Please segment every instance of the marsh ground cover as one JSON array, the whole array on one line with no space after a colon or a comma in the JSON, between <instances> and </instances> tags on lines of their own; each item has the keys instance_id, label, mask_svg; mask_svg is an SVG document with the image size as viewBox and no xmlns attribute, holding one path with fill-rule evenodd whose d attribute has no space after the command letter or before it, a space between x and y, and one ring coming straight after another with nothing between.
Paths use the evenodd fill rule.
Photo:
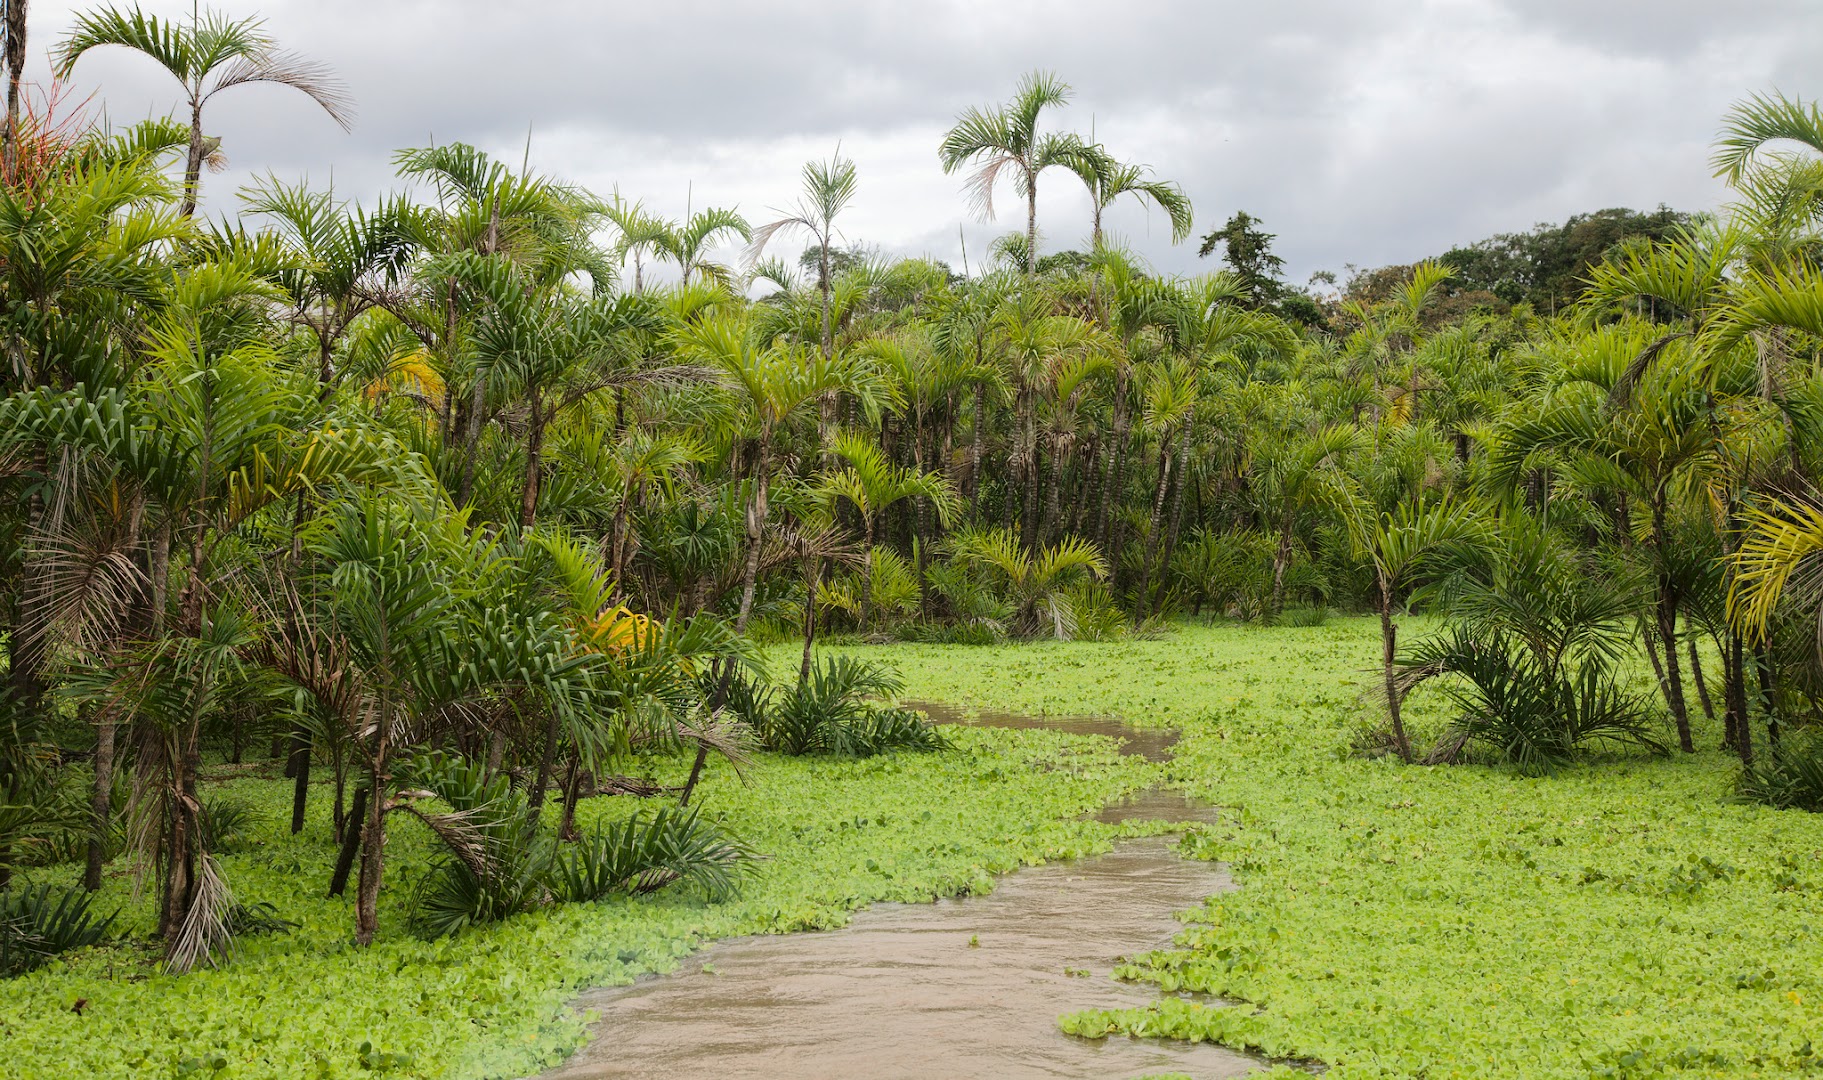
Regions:
<instances>
[{"instance_id":1,"label":"marsh ground cover","mask_svg":"<svg viewBox=\"0 0 1823 1080\"><path fill-rule=\"evenodd\" d=\"M1199 837L1203 855L1229 861L1241 890L1211 898L1186 928L1179 949L1135 959L1124 973L1168 987L1205 991L1247 1003L1230 1009L1167 1000L1155 1008L1069 1016L1064 1027L1080 1034L1127 1033L1213 1039L1277 1056L1318 1058L1338 1077L1793 1076L1823 1068L1814 1053L1822 1007L1819 889L1823 889L1823 819L1727 801L1735 766L1717 747L1721 732L1698 728L1698 755L1610 757L1538 778L1490 767L1408 767L1349 755L1351 741L1382 716L1359 693L1372 682L1378 647L1372 623L1351 619L1311 628L1187 627L1165 640L1092 645L1056 643L990 650L902 646L891 651L914 693L1017 710L1107 714L1183 728L1171 779L1225 809L1223 827ZM1419 743L1439 733L1445 717L1437 699L1413 701Z\"/></svg>"},{"instance_id":2,"label":"marsh ground cover","mask_svg":"<svg viewBox=\"0 0 1823 1080\"><path fill-rule=\"evenodd\" d=\"M252 802L261 813L251 848L223 858L241 903L268 903L299 926L290 933L247 938L233 964L180 977L152 973L156 948L121 945L75 955L0 986L0 1078L193 1076L237 1077L506 1077L535 1072L581 1042L583 1024L564 1007L581 989L667 969L707 940L730 935L829 927L870 901L920 900L990 887L990 876L1022 865L1103 850L1116 827L1077 817L1153 780L1156 766L1116 755L1111 741L1031 732L958 732L959 752L850 761L757 755L743 785L726 769L716 770L696 799L705 812L767 856L737 902L706 906L683 894L554 907L450 939L418 941L407 926L413 888L436 857L436 843L421 829L400 826L388 840L403 870L383 891L381 941L365 951L351 946L348 901L323 899L335 855L323 797L303 834L286 835L287 781L246 778L204 787ZM116 866L105 887L100 907L124 906L123 922L143 939L151 921L150 894L135 900L123 867ZM585 799L581 823L634 812L634 799ZM675 783L689 763L664 760L659 775Z\"/></svg>"},{"instance_id":3,"label":"marsh ground cover","mask_svg":"<svg viewBox=\"0 0 1823 1080\"><path fill-rule=\"evenodd\" d=\"M1823 887L1823 820L1727 801L1733 766L1706 729L1697 756L1612 756L1539 778L1483 766L1409 767L1350 755L1351 742L1380 716L1359 694L1370 685L1379 642L1373 622L1346 618L1316 627L1182 626L1164 640L987 647L905 645L851 649L901 666L909 696L1020 711L1109 715L1182 730L1174 759L1162 765L1116 756L1108 742L1041 731L956 730L960 753L843 761L757 756L743 787L724 764L710 770L704 811L768 855L739 902L707 907L681 895L554 908L435 943L413 939L405 923L414 882L435 855L429 836L398 828L401 873L385 890L383 939L368 951L351 948L345 902L321 899L334 854L324 819L294 838L283 834L284 782L250 777L212 785L261 809L250 849L225 857L242 903L270 902L297 930L247 939L233 965L180 978L151 974L152 951L123 945L81 953L0 987L0 1076L510 1076L555 1060L581 1039L582 1023L563 1006L579 989L663 969L715 936L831 926L873 900L917 900L986 886L991 873L1104 848L1115 829L1077 816L1161 777L1223 808L1220 826L1191 835L1190 853L1229 862L1242 890L1211 897L1187 925L1178 949L1135 958L1126 975L1243 1001L1232 1009L1171 1000L1152 1008L1066 1016L1069 1032L1164 1034L1325 1061L1339 1077L1792 1076L1810 1071L1819 1023L1818 889ZM109 878L103 908L123 904L128 927L144 932L150 909L119 872ZM1416 697L1412 720L1420 742L1442 730L1440 699ZM632 799L590 799L582 823L633 812Z\"/></svg>"}]
</instances>

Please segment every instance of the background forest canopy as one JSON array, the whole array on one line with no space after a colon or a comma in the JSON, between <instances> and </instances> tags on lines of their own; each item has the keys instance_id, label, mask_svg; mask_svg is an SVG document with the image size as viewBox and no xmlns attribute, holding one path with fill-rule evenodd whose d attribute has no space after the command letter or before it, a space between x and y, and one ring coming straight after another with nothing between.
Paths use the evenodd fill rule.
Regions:
<instances>
[{"instance_id":1,"label":"background forest canopy","mask_svg":"<svg viewBox=\"0 0 1823 1080\"><path fill-rule=\"evenodd\" d=\"M1237 212L1201 237L1210 274L1161 278L1101 230L1101 211L1126 196L1164 213L1181 243L1198 231L1188 193L1112 149L1049 123L1071 88L1043 71L954 121L931 164L957 176L975 214L1011 213L1017 226L966 274L927 259L883 260L841 231L866 179L841 154L805 164L792 202L759 220L711 206L674 221L452 143L397 151L402 192L365 207L273 176L246 189L232 221L194 215L218 142L207 134L208 103L257 82L307 96L343 124L351 108L333 75L282 50L257 21L208 12L172 24L131 9L97 8L51 51L62 75L97 48L135 49L182 85L189 114L109 131L50 91L20 86L24 5L8 7L9 121L0 150L0 345L7 359L0 408L0 597L6 678L0 749L0 971L23 971L108 932L86 895L129 868L156 883L155 934L169 971L227 961L237 935L284 931L284 914L238 906L220 863L240 811L204 795L205 769L282 758L297 833L329 770L338 895L354 878L356 941L377 935L387 829L427 828L448 853L416 900L413 928L433 936L552 904L693 881L713 895L738 887L746 851L683 808L710 761L765 751L855 755L944 745L915 715L867 703L897 687L880 666L814 657L820 635L971 643L1163 633L1178 615L1307 625L1339 610L1375 615L1383 647L1366 753L1553 770L1594 747L1695 752L1692 716L1719 718L1748 794L1779 805L1823 806L1816 746L1803 731L1819 716L1823 434L1822 118L1813 103L1752 97L1724 117L1712 164L1737 195L1716 215L1602 210L1307 290L1286 283L1263 223ZM1035 197L1040 184L1084 184L1093 208L1084 250L1044 252ZM616 790L678 797L625 832L579 835L577 803ZM1449 698L1455 721L1436 746L1413 745L1401 703L1421 683ZM692 761L682 792L647 791L624 777L658 754ZM1443 616L1439 633L1401 644L1398 621L1414 608ZM763 670L758 644L802 641L792 670Z\"/></svg>"}]
</instances>

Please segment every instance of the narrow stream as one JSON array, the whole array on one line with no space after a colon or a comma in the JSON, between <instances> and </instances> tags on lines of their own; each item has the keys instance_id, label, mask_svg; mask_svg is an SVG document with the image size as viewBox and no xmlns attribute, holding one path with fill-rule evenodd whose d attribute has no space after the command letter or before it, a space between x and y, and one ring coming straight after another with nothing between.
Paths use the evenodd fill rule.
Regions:
<instances>
[{"instance_id":1,"label":"narrow stream","mask_svg":"<svg viewBox=\"0 0 1823 1080\"><path fill-rule=\"evenodd\" d=\"M856 913L849 925L834 931L729 939L696 954L678 974L590 992L575 1004L600 1013L591 1043L543 1080L598 1078L758 1078L900 1080L935 1078L1109 1078L1176 1072L1202 1080L1241 1076L1260 1067L1257 1060L1212 1045L1120 1038L1085 1040L1062 1034L1056 1017L1075 1009L1141 1006L1155 999L1156 989L1117 983L1108 976L1120 957L1165 944L1180 926L1173 914L1233 885L1216 865L1179 858L1171 851L1172 836L1125 840L1105 855L1027 869L1000 877L992 894L920 904L878 904ZM1103 718L1049 718L985 712L971 717L945 706L911 701L939 722L1004 727L1038 727L1121 738L1124 752L1164 761L1176 733L1141 729ZM1153 790L1103 812L1100 820L1212 821L1214 811L1177 795Z\"/></svg>"}]
</instances>

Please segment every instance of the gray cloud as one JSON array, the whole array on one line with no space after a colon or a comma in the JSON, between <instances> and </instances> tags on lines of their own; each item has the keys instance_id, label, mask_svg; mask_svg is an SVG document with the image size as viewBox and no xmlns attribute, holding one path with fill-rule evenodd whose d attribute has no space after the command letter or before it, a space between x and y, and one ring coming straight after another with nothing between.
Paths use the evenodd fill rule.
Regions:
<instances>
[{"instance_id":1,"label":"gray cloud","mask_svg":"<svg viewBox=\"0 0 1823 1080\"><path fill-rule=\"evenodd\" d=\"M790 0L772 3L522 3L275 0L227 8L236 14L262 13L281 42L336 67L361 104L357 130L345 135L306 102L277 88L240 88L211 104L209 129L222 136L233 167L205 181L208 208L231 213L234 188L257 172L304 175L365 199L393 186L389 156L397 147L461 139L516 161L529 141L535 167L603 192L617 189L671 215L690 205L739 205L752 219L792 200L799 164L841 146L861 167L862 196L845 225L849 238L960 262L960 234L977 262L993 237L1020 224L1009 190L1000 222L976 222L934 153L942 131L961 108L1003 100L1022 71L1047 66L1076 86L1076 101L1048 122L1095 135L1117 153L1182 183L1197 205L1199 233L1244 207L1276 231L1291 273L1410 260L1487 235L1610 205L1711 208L1726 196L1706 168L1707 143L1731 101L1770 86L1808 95L1806 46L1823 32L1823 9L1798 0L1735 3L1452 0L1240 4L1161 0L1120 9L1078 0L908 3ZM77 96L95 92L116 121L168 110L177 92L149 61L122 53L84 58L71 83ZM1199 269L1192 245L1173 247L1161 217L1125 203L1110 214L1108 227L1169 273ZM1041 183L1041 224L1047 249L1078 245L1088 230L1088 198L1061 172ZM34 5L31 52L40 58L71 21L70 6ZM182 16L188 6L155 0L148 9Z\"/></svg>"}]
</instances>

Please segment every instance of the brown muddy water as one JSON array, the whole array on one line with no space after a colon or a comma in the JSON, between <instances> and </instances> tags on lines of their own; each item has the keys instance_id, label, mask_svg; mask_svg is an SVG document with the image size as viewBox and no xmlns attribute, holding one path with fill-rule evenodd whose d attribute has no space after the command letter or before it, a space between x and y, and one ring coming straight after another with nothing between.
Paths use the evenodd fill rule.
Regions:
<instances>
[{"instance_id":1,"label":"brown muddy water","mask_svg":"<svg viewBox=\"0 0 1823 1080\"><path fill-rule=\"evenodd\" d=\"M611 1078L791 1078L795 1080L925 1080L929 1078L1111 1078L1176 1072L1203 1080L1237 1077L1261 1067L1260 1061L1212 1045L1122 1038L1087 1040L1062 1034L1056 1017L1076 1009L1142 1006L1157 998L1157 989L1114 982L1109 973L1120 957L1166 944L1180 925L1173 914L1233 885L1216 865L1176 857L1170 836L1123 841L1102 856L1026 869L997 878L992 894L920 904L879 904L861 911L841 930L725 940L696 955L676 974L590 992L574 1004L598 1014L590 1044L543 1080ZM929 703L907 702L941 722L1010 727L1038 727L1121 738L1124 752L1164 761L1176 733L1138 729L1107 718L1045 718L996 713L969 714ZM1212 821L1213 810L1171 793L1153 791L1102 812L1101 820Z\"/></svg>"}]
</instances>

